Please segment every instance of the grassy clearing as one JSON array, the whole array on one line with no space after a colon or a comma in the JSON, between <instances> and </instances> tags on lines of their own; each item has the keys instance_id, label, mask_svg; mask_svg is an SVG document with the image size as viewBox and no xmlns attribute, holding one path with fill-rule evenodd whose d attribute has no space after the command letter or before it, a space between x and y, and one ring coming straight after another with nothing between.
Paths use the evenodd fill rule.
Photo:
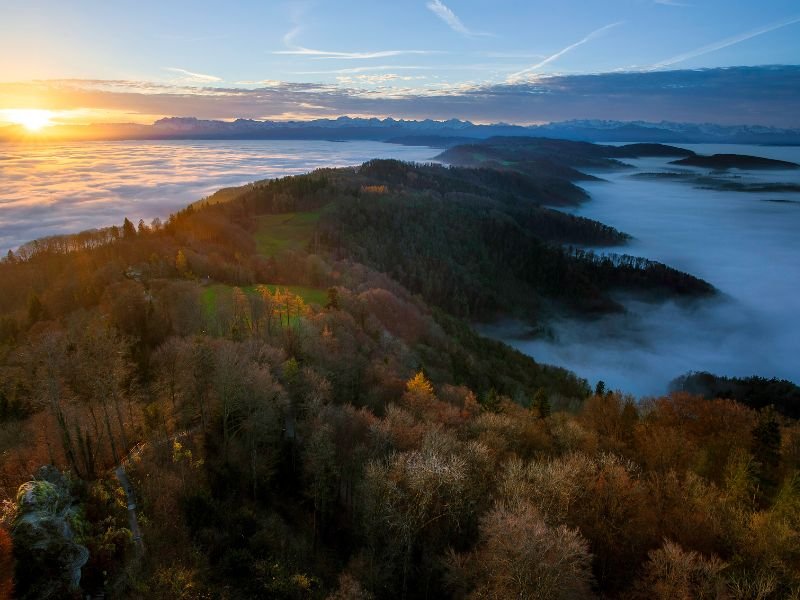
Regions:
<instances>
[{"instance_id":1,"label":"grassy clearing","mask_svg":"<svg viewBox=\"0 0 800 600\"><path fill-rule=\"evenodd\" d=\"M232 291L232 287L221 284L215 284L204 288L201 292L200 301L204 318L208 322L216 312L218 305L220 294L230 294Z\"/></svg>"},{"instance_id":2,"label":"grassy clearing","mask_svg":"<svg viewBox=\"0 0 800 600\"><path fill-rule=\"evenodd\" d=\"M310 304L316 304L322 306L327 302L327 290L319 288L315 288L300 286L287 286L281 285L267 284L266 286L273 294L278 288L288 290L289 292L302 298L305 303ZM255 290L255 285L244 289L249 293Z\"/></svg>"},{"instance_id":3,"label":"grassy clearing","mask_svg":"<svg viewBox=\"0 0 800 600\"><path fill-rule=\"evenodd\" d=\"M232 327L252 328L250 308L234 309L234 286L216 283L208 286L199 293L205 329L213 335L226 335ZM267 284L265 286L274 294L278 289L288 291L292 296L288 298L281 295L279 301L273 305L273 311L269 327L271 328L297 325L301 317L302 307L291 297L299 297L305 305L324 305L327 299L326 290L301 286L290 286ZM239 287L242 292L249 296L258 294L257 285Z\"/></svg>"},{"instance_id":4,"label":"grassy clearing","mask_svg":"<svg viewBox=\"0 0 800 600\"><path fill-rule=\"evenodd\" d=\"M220 303L229 301L232 297L234 286L218 283L207 286L202 290L200 299L203 315L207 322L211 322L218 311ZM273 294L277 289L286 290L292 294L300 297L306 304L323 306L327 301L327 293L325 289L300 286L264 284ZM242 286L242 291L249 295L257 293L256 289L258 285Z\"/></svg>"},{"instance_id":5,"label":"grassy clearing","mask_svg":"<svg viewBox=\"0 0 800 600\"><path fill-rule=\"evenodd\" d=\"M285 213L258 216L258 225L255 237L258 253L267 256L273 256L280 252L287 250L297 250L305 248L312 237L317 223L322 213L321 211Z\"/></svg>"}]
</instances>

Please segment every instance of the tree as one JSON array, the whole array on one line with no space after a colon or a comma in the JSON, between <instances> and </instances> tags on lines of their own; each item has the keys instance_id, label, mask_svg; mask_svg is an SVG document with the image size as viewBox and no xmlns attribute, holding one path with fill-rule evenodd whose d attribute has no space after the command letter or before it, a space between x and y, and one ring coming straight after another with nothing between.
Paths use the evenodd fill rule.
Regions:
<instances>
[{"instance_id":1,"label":"tree","mask_svg":"<svg viewBox=\"0 0 800 600\"><path fill-rule=\"evenodd\" d=\"M184 252L182 249L179 249L176 255L175 264L177 270L180 275L185 276L188 272L189 268L188 265L188 261Z\"/></svg>"},{"instance_id":2,"label":"tree","mask_svg":"<svg viewBox=\"0 0 800 600\"><path fill-rule=\"evenodd\" d=\"M488 472L486 448L476 444L460 444L442 431L427 434L420 449L393 455L389 460L374 460L367 465L361 490L364 530L367 537L369 550L380 564L381 576L385 577L390 574L396 578L390 585L406 594L414 572L419 570L423 579L439 568L440 554L447 545L464 543L464 537L476 523L478 511L486 504Z\"/></svg>"},{"instance_id":3,"label":"tree","mask_svg":"<svg viewBox=\"0 0 800 600\"><path fill-rule=\"evenodd\" d=\"M48 312L37 294L33 293L29 296L27 309L28 315L28 320L29 324L33 324L42 320L45 320L48 316Z\"/></svg>"},{"instance_id":4,"label":"tree","mask_svg":"<svg viewBox=\"0 0 800 600\"><path fill-rule=\"evenodd\" d=\"M535 394L531 404L531 408L536 411L539 417L543 419L549 417L551 413L551 407L547 391L540 387Z\"/></svg>"},{"instance_id":5,"label":"tree","mask_svg":"<svg viewBox=\"0 0 800 600\"><path fill-rule=\"evenodd\" d=\"M339 290L335 287L329 287L327 290L327 301L324 308L331 310L339 310L340 306L339 299Z\"/></svg>"},{"instance_id":6,"label":"tree","mask_svg":"<svg viewBox=\"0 0 800 600\"><path fill-rule=\"evenodd\" d=\"M526 598L534 600L546 600L591 598L591 556L587 542L577 529L571 529L563 525L549 526L538 511L531 504L523 503L513 507L497 506L481 521L479 542L475 551L469 555L450 555L450 579L454 587L464 586L469 589L469 598Z\"/></svg>"},{"instance_id":7,"label":"tree","mask_svg":"<svg viewBox=\"0 0 800 600\"><path fill-rule=\"evenodd\" d=\"M758 472L759 477L768 495L776 490L778 482L778 472L780 464L781 438L781 431L773 407L767 407L761 411L758 423L752 431L752 450Z\"/></svg>"},{"instance_id":8,"label":"tree","mask_svg":"<svg viewBox=\"0 0 800 600\"><path fill-rule=\"evenodd\" d=\"M232 434L241 438L243 447L247 453L250 470L251 488L253 497L257 497L260 481L269 479L279 459L278 446L281 439L284 422L283 417L286 401L285 392L278 382L274 379L267 366L250 362L244 374L244 392L234 409L235 427Z\"/></svg>"},{"instance_id":9,"label":"tree","mask_svg":"<svg viewBox=\"0 0 800 600\"><path fill-rule=\"evenodd\" d=\"M231 438L234 434L236 409L244 394L243 385L243 379L246 367L244 359L235 344L225 342L216 352L216 367L213 378L213 388L219 406L222 423L223 443L223 457L227 461Z\"/></svg>"},{"instance_id":10,"label":"tree","mask_svg":"<svg viewBox=\"0 0 800 600\"><path fill-rule=\"evenodd\" d=\"M114 329L104 324L94 323L78 334L75 372L72 379L72 386L78 390L89 403L90 410L100 407L113 459L116 464L131 446L128 440L128 428L134 425L133 407L127 392L127 388L133 367L129 359L127 340L119 335ZM127 400L128 416L126 417L122 404ZM116 420L116 428L112 422Z\"/></svg>"},{"instance_id":11,"label":"tree","mask_svg":"<svg viewBox=\"0 0 800 600\"><path fill-rule=\"evenodd\" d=\"M32 366L31 371L34 379L31 383L35 396L40 403L49 409L58 426L63 450L69 464L76 472L80 473L77 456L72 437L71 424L68 420L68 415L65 409L67 392L65 388L63 375L66 350L66 345L63 334L59 332L46 332L35 341L31 351Z\"/></svg>"},{"instance_id":12,"label":"tree","mask_svg":"<svg viewBox=\"0 0 800 600\"><path fill-rule=\"evenodd\" d=\"M157 375L156 382L158 387L164 390L170 401L173 411L177 410L177 402L180 385L179 369L183 358L187 351L185 344L180 338L170 337L151 356L151 363Z\"/></svg>"},{"instance_id":13,"label":"tree","mask_svg":"<svg viewBox=\"0 0 800 600\"><path fill-rule=\"evenodd\" d=\"M313 526L314 544L316 544L318 529L325 526L330 507L336 496L336 485L339 480L339 471L336 461L336 450L333 439L332 429L328 424L315 423L308 441L304 446L303 461L304 470L308 481L308 495L312 498L314 511L313 520Z\"/></svg>"},{"instance_id":14,"label":"tree","mask_svg":"<svg viewBox=\"0 0 800 600\"><path fill-rule=\"evenodd\" d=\"M408 393L412 394L433 395L433 386L421 370L415 376L408 380L406 384L406 389Z\"/></svg>"},{"instance_id":15,"label":"tree","mask_svg":"<svg viewBox=\"0 0 800 600\"><path fill-rule=\"evenodd\" d=\"M604 381L603 380L599 380L596 385L594 393L597 396L601 396L605 395L606 391L606 385Z\"/></svg>"},{"instance_id":16,"label":"tree","mask_svg":"<svg viewBox=\"0 0 800 600\"><path fill-rule=\"evenodd\" d=\"M136 230L132 222L126 217L123 222L122 233L124 239L129 240L135 239L136 235Z\"/></svg>"},{"instance_id":17,"label":"tree","mask_svg":"<svg viewBox=\"0 0 800 600\"><path fill-rule=\"evenodd\" d=\"M489 412L498 412L502 403L503 397L495 388L490 388L481 398L480 402L484 411Z\"/></svg>"},{"instance_id":18,"label":"tree","mask_svg":"<svg viewBox=\"0 0 800 600\"><path fill-rule=\"evenodd\" d=\"M728 565L715 556L705 557L693 551L686 551L676 543L665 539L662 547L649 553L649 559L644 568L644 577L636 586L635 598L658 600L688 600L698 598L727 598L725 580L722 573Z\"/></svg>"}]
</instances>

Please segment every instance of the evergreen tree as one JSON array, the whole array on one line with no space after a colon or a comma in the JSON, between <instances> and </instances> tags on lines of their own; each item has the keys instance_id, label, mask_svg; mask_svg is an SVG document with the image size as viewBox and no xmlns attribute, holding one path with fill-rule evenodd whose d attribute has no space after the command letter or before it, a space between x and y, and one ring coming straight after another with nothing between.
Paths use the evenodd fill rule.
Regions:
<instances>
[{"instance_id":1,"label":"evergreen tree","mask_svg":"<svg viewBox=\"0 0 800 600\"><path fill-rule=\"evenodd\" d=\"M123 223L123 238L128 240L136 238L136 230L132 222L126 217Z\"/></svg>"},{"instance_id":2,"label":"evergreen tree","mask_svg":"<svg viewBox=\"0 0 800 600\"><path fill-rule=\"evenodd\" d=\"M501 396L495 388L491 388L481 399L480 403L481 403L483 409L488 412L499 412L501 399Z\"/></svg>"},{"instance_id":3,"label":"evergreen tree","mask_svg":"<svg viewBox=\"0 0 800 600\"><path fill-rule=\"evenodd\" d=\"M758 424L754 428L752 432L752 451L756 464L757 473L763 487L764 492L768 497L778 486L781 442L781 430L773 407L769 406L761 411Z\"/></svg>"},{"instance_id":4,"label":"evergreen tree","mask_svg":"<svg viewBox=\"0 0 800 600\"><path fill-rule=\"evenodd\" d=\"M47 311L37 294L33 293L29 296L28 305L28 319L30 324L38 322L47 318Z\"/></svg>"},{"instance_id":5,"label":"evergreen tree","mask_svg":"<svg viewBox=\"0 0 800 600\"><path fill-rule=\"evenodd\" d=\"M340 308L339 297L339 293L337 288L333 287L329 287L327 290L327 301L325 305L326 309L334 310L338 310Z\"/></svg>"},{"instance_id":6,"label":"evergreen tree","mask_svg":"<svg viewBox=\"0 0 800 600\"><path fill-rule=\"evenodd\" d=\"M531 406L531 408L537 412L539 417L544 419L550 416L551 412L551 406L548 395L545 389L539 388L535 394Z\"/></svg>"}]
</instances>

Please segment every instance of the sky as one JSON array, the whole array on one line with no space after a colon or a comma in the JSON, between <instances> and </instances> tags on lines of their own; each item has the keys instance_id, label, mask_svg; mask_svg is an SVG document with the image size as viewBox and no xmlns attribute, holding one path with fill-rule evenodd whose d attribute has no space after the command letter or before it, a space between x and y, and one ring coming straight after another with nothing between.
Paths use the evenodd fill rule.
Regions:
<instances>
[{"instance_id":1,"label":"sky","mask_svg":"<svg viewBox=\"0 0 800 600\"><path fill-rule=\"evenodd\" d=\"M164 116L196 116L206 118L310 118L341 115L411 118L468 118L478 122L501 121L533 123L572 118L624 118L630 105L632 118L698 121L717 116L719 121L797 126L798 87L787 91L773 70L737 70L731 84L745 83L745 89L720 90L712 101L725 103L723 110L693 113L679 91L689 85L705 88L692 73L702 69L715 82L728 67L800 64L800 4L795 0L750 1L714 0L514 0L399 0L391 2L340 0L207 2L193 1L0 0L0 125L21 109L48 109L54 122L150 122ZM640 96L615 105L612 84L620 73L627 75L626 85L640 89L659 87L651 111L642 111ZM763 90L778 84L781 103L763 110ZM686 74L686 80L663 75L674 69ZM570 90L569 110L555 110L565 103L564 90ZM530 95L551 96L530 104L524 102Z\"/></svg>"}]
</instances>

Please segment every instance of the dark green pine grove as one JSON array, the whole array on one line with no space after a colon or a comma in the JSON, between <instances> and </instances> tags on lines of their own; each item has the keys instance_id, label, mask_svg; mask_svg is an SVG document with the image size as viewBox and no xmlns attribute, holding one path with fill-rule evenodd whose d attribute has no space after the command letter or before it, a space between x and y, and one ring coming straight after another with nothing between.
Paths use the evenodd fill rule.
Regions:
<instances>
[{"instance_id":1,"label":"dark green pine grove","mask_svg":"<svg viewBox=\"0 0 800 600\"><path fill-rule=\"evenodd\" d=\"M537 174L533 155L499 168L423 166L384 161L227 189L161 222L142 223L31 242L0 262L0 534L0 597L18 597L211 598L791 598L800 595L800 431L790 390L764 380L682 380L685 391L638 401L554 366L544 365L474 331L471 322L507 315L538 323L561 312L588 315L623 309L612 299L616 291L689 300L715 293L709 284L666 266L623 255L597 256L585 248L625 244L625 234L547 207L584 201L574 168L583 167L571 145L558 176ZM636 152L666 151L653 147L621 150L614 161ZM121 469L136 497L127 496L117 467ZM142 534L141 543L132 536L132 513Z\"/></svg>"}]
</instances>

